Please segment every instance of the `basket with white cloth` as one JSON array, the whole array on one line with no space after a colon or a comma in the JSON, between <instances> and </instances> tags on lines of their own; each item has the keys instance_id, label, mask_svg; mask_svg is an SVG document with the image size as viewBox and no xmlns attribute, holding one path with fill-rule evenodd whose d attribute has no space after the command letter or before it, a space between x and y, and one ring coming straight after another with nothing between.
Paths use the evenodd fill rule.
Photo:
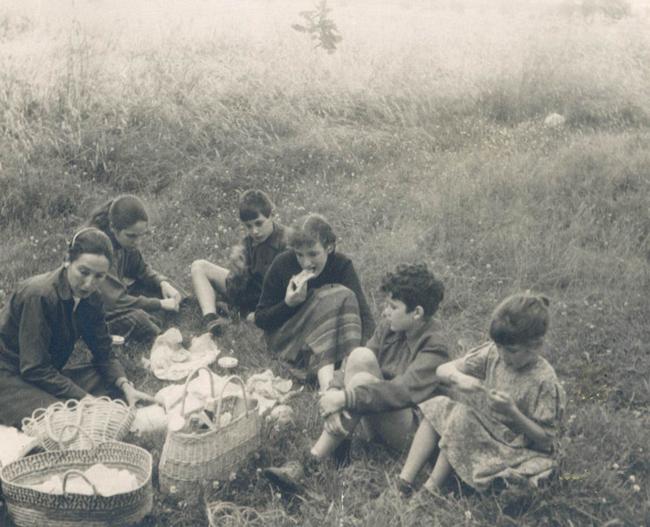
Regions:
<instances>
[{"instance_id":1,"label":"basket with white cloth","mask_svg":"<svg viewBox=\"0 0 650 527\"><path fill-rule=\"evenodd\" d=\"M60 449L33 455L13 462L2 468L0 475L2 490L9 515L18 527L116 527L130 525L140 522L151 511L153 503L153 492L151 480L152 468L152 458L150 453L137 446L119 442L105 442L86 449L63 450L64 444L60 444ZM87 479L83 471L98 465L126 471L135 478L135 485L124 492L119 492L109 495L102 493L98 486ZM74 478L85 480L91 490L86 494L71 490L70 483ZM59 491L43 491L43 482L49 479L60 478L62 483ZM80 430L78 435L85 435Z\"/></svg>"},{"instance_id":2,"label":"basket with white cloth","mask_svg":"<svg viewBox=\"0 0 650 527\"><path fill-rule=\"evenodd\" d=\"M248 398L243 381L237 376L230 376L226 380L216 401L216 412L205 429L195 430L184 428L178 430L168 429L159 464L159 475L160 487L163 492L177 492L182 493L192 489L195 483L218 480L227 478L232 470L261 444L261 425L257 409L257 402ZM197 368L186 380L182 397L181 416L185 417L185 405L190 381L202 368ZM231 382L241 386L241 396L224 396L225 389ZM230 409L231 416L224 420L226 406ZM215 395L211 377L212 400Z\"/></svg>"}]
</instances>

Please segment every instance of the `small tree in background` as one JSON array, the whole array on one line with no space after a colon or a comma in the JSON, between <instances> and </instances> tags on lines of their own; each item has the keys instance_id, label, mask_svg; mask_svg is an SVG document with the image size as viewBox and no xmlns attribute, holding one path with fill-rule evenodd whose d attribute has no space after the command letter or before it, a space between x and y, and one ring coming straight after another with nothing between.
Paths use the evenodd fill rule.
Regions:
<instances>
[{"instance_id":1,"label":"small tree in background","mask_svg":"<svg viewBox=\"0 0 650 527\"><path fill-rule=\"evenodd\" d=\"M327 7L327 0L321 0L313 10L299 12L300 16L305 20L305 24L293 24L291 27L297 31L309 34L312 40L316 41L315 47L320 47L324 49L329 53L333 53L336 49L336 45L342 40L335 23L330 17L331 9Z\"/></svg>"}]
</instances>

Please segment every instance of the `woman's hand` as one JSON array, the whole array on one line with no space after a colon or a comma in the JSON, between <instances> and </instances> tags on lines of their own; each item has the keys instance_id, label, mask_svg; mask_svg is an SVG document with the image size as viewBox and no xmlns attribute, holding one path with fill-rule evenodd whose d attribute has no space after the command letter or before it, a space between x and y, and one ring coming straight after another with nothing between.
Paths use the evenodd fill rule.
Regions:
<instances>
[{"instance_id":1,"label":"woman's hand","mask_svg":"<svg viewBox=\"0 0 650 527\"><path fill-rule=\"evenodd\" d=\"M160 285L162 295L164 299L174 299L179 306L181 301L182 297L181 293L167 281L163 281Z\"/></svg>"},{"instance_id":2,"label":"woman's hand","mask_svg":"<svg viewBox=\"0 0 650 527\"><path fill-rule=\"evenodd\" d=\"M307 297L308 286L306 280L304 281L298 286L294 280L295 277L292 277L288 284L285 296L285 302L288 306L293 307L299 305L305 301Z\"/></svg>"},{"instance_id":3,"label":"woman's hand","mask_svg":"<svg viewBox=\"0 0 650 527\"><path fill-rule=\"evenodd\" d=\"M345 405L345 393L343 390L333 389L329 389L321 394L320 401L319 403L321 416L325 418L344 409Z\"/></svg>"},{"instance_id":4,"label":"woman's hand","mask_svg":"<svg viewBox=\"0 0 650 527\"><path fill-rule=\"evenodd\" d=\"M145 402L156 403L154 397L146 393L136 389L130 382L124 382L121 387L127 402L129 406L133 406L141 401Z\"/></svg>"},{"instance_id":5,"label":"woman's hand","mask_svg":"<svg viewBox=\"0 0 650 527\"><path fill-rule=\"evenodd\" d=\"M507 417L512 417L517 413L518 409L515 402L509 394L505 392L494 390L487 390L488 402L490 409Z\"/></svg>"}]
</instances>

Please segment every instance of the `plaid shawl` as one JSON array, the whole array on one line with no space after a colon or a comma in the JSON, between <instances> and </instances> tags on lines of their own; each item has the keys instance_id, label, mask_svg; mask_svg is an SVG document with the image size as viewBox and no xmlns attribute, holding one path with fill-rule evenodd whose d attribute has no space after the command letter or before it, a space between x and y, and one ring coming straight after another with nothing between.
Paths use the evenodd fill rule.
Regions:
<instances>
[{"instance_id":1,"label":"plaid shawl","mask_svg":"<svg viewBox=\"0 0 650 527\"><path fill-rule=\"evenodd\" d=\"M309 296L296 313L277 330L266 335L267 347L286 361L304 368L314 374L323 366L339 362L361 343L361 324L357 297L351 290L339 284L328 284L320 288L310 291Z\"/></svg>"}]
</instances>

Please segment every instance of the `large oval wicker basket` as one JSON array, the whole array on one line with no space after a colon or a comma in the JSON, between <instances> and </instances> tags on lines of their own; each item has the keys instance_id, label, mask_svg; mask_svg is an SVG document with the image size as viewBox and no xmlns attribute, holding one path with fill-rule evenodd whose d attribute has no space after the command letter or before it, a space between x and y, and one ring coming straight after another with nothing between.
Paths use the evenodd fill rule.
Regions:
<instances>
[{"instance_id":1,"label":"large oval wicker basket","mask_svg":"<svg viewBox=\"0 0 650 527\"><path fill-rule=\"evenodd\" d=\"M26 457L3 467L0 474L2 490L9 515L18 527L116 527L130 525L139 522L151 511L153 504L153 492L151 480L152 468L152 458L149 452L137 446L119 442L107 442L90 449L46 452ZM110 496L73 494L65 491L61 494L50 494L31 487L56 474L63 475L65 481L67 474L85 470L99 462L111 468L127 469L136 476L139 486L134 490Z\"/></svg>"},{"instance_id":2,"label":"large oval wicker basket","mask_svg":"<svg viewBox=\"0 0 650 527\"><path fill-rule=\"evenodd\" d=\"M80 401L72 400L54 403L47 408L40 408L34 411L31 416L23 419L22 424L23 432L38 439L41 446L47 451L61 449L60 443L61 431L73 424L77 430L72 430L64 440L66 449L82 449L89 448L93 445L109 441L120 441L128 432L135 417L135 408L129 406L121 400L114 400L105 396L94 398L85 398Z\"/></svg>"},{"instance_id":3,"label":"large oval wicker basket","mask_svg":"<svg viewBox=\"0 0 650 527\"><path fill-rule=\"evenodd\" d=\"M261 428L257 408L257 401L249 401L243 381L238 376L231 376L226 379L219 397L213 428L199 432L174 431L168 430L159 465L159 479L161 491L185 493L191 491L198 482L221 480L227 478L235 467L261 445ZM231 421L227 425L220 426L222 410L232 399L236 400L235 410ZM224 396L224 389L231 383L237 383L242 388L242 397ZM201 367L187 377L183 394L183 408L189 382Z\"/></svg>"}]
</instances>

